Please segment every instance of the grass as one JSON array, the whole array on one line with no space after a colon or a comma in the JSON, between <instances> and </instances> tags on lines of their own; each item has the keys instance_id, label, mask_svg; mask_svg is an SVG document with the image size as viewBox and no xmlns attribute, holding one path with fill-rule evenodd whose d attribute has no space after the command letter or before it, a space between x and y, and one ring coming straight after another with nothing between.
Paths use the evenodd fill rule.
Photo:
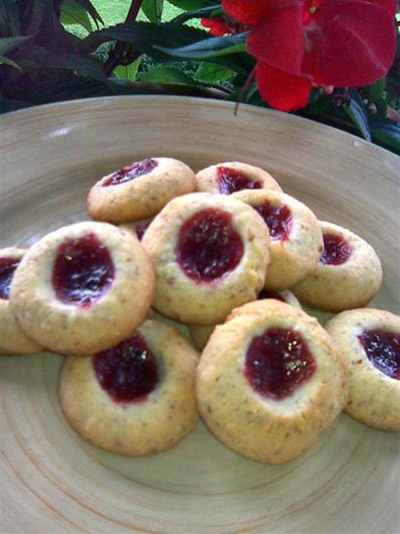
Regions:
<instances>
[{"instance_id":1,"label":"grass","mask_svg":"<svg viewBox=\"0 0 400 534\"><path fill-rule=\"evenodd\" d=\"M125 19L131 4L131 0L92 0L93 4L104 21L106 26L110 26L125 21ZM165 1L164 3L163 20L168 21L181 13L183 11ZM148 20L141 12L137 20Z\"/></svg>"}]
</instances>

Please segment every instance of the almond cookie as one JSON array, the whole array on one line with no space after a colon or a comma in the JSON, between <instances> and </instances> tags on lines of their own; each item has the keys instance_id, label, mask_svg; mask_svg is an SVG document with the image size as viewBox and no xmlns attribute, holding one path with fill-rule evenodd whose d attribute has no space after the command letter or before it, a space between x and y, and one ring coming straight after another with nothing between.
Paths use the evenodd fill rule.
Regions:
<instances>
[{"instance_id":1,"label":"almond cookie","mask_svg":"<svg viewBox=\"0 0 400 534\"><path fill-rule=\"evenodd\" d=\"M136 332L115 347L91 357L77 358L67 358L61 372L60 383L60 396L62 408L69 423L83 438L108 451L131 456L142 456L161 452L173 446L197 427L198 412L195 391L195 378L198 355L186 339L172 328L156 321L148 320Z\"/></svg>"},{"instance_id":2,"label":"almond cookie","mask_svg":"<svg viewBox=\"0 0 400 534\"><path fill-rule=\"evenodd\" d=\"M264 284L269 260L269 239L268 230L259 215L251 208L244 203L229 196L196 193L174 199L160 213L149 226L141 242L150 255L156 270L157 289L153 307L162 314L183 323L208 324L222 322L233 308L249 301L254 300Z\"/></svg>"},{"instance_id":3,"label":"almond cookie","mask_svg":"<svg viewBox=\"0 0 400 534\"><path fill-rule=\"evenodd\" d=\"M150 260L138 240L129 232L104 223L83 222L61 228L45 236L30 248L16 270L11 288L10 305L22 329L38 344L57 353L79 355L87 355L109 348L122 340L145 320L155 289L155 276Z\"/></svg>"},{"instance_id":4,"label":"almond cookie","mask_svg":"<svg viewBox=\"0 0 400 534\"><path fill-rule=\"evenodd\" d=\"M16 270L20 262L26 251L25 249L11 247L0 250L0 354L33 354L42 351L41 347L36 344L28 338L19 326L10 308L9 301L9 296L11 284Z\"/></svg>"},{"instance_id":5,"label":"almond cookie","mask_svg":"<svg viewBox=\"0 0 400 534\"><path fill-rule=\"evenodd\" d=\"M354 418L369 426L379 429L391 431L400 431L400 317L387 311L366 308L342 312L326 324L326 328L347 362L349 373L349 399L345 411Z\"/></svg>"},{"instance_id":6,"label":"almond cookie","mask_svg":"<svg viewBox=\"0 0 400 534\"><path fill-rule=\"evenodd\" d=\"M271 261L268 271L265 287L271 290L281 290L290 288L295 284L313 272L323 251L323 242L322 233L317 216L305 205L291 196L278 191L256 190L258 191L241 191L233 196L252 206L263 219L269 228Z\"/></svg>"},{"instance_id":7,"label":"almond cookie","mask_svg":"<svg viewBox=\"0 0 400 534\"><path fill-rule=\"evenodd\" d=\"M320 222L323 233L324 245L324 251L313 274L303 280L294 286L292 290L300 301L310 307L326 311L340 311L365 306L378 292L382 282L382 268L381 263L374 249L364 240L349 230L328 222Z\"/></svg>"},{"instance_id":8,"label":"almond cookie","mask_svg":"<svg viewBox=\"0 0 400 534\"><path fill-rule=\"evenodd\" d=\"M299 309L274 299L266 299L247 304L234 310L223 325L217 326L202 354L198 369L197 388L200 412L205 422L213 434L228 447L248 458L267 463L280 464L298 457L316 442L337 417L347 402L348 392L347 371L338 351L328 334L315 320Z\"/></svg>"},{"instance_id":9,"label":"almond cookie","mask_svg":"<svg viewBox=\"0 0 400 534\"><path fill-rule=\"evenodd\" d=\"M226 162L213 165L199 171L196 175L197 190L201 192L207 192L215 194L222 194L229 195L235 192L247 189L271 189L281 191L281 188L277 181L266 171L260 168L245 163L237 162Z\"/></svg>"},{"instance_id":10,"label":"almond cookie","mask_svg":"<svg viewBox=\"0 0 400 534\"><path fill-rule=\"evenodd\" d=\"M202 351L206 345L216 325L197 325L191 324L189 327L190 336L196 349ZM298 300L290 290L284 290L279 292L275 291L270 291L263 289L257 297L257 300L272 298L285 302L294 306L301 308L300 302Z\"/></svg>"},{"instance_id":11,"label":"almond cookie","mask_svg":"<svg viewBox=\"0 0 400 534\"><path fill-rule=\"evenodd\" d=\"M100 179L91 189L88 195L87 202L88 211L93 220L115 223L128 222L148 218L156 214L174 197L192 192L195 188L195 176L193 171L183 162L170 158L149 158L144 160L135 162Z\"/></svg>"}]
</instances>

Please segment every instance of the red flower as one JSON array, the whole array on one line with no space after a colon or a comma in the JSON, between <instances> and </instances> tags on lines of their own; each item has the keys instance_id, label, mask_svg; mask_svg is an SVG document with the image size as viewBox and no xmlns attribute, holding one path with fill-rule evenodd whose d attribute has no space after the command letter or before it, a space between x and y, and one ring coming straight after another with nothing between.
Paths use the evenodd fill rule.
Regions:
<instances>
[{"instance_id":1,"label":"red flower","mask_svg":"<svg viewBox=\"0 0 400 534\"><path fill-rule=\"evenodd\" d=\"M396 33L394 19L397 0L267 0L223 0L223 6L227 14L240 23L253 25L247 41L248 51L257 59L256 78L259 90L264 99L274 108L287 111L306 106L313 86L354 87L368 85L385 76L393 62L396 48Z\"/></svg>"},{"instance_id":2,"label":"red flower","mask_svg":"<svg viewBox=\"0 0 400 534\"><path fill-rule=\"evenodd\" d=\"M229 34L238 34L247 31L251 28L247 25L229 21L223 17L214 17L212 18L201 19L202 26L210 30L210 32L212 35L217 37L222 36Z\"/></svg>"}]
</instances>

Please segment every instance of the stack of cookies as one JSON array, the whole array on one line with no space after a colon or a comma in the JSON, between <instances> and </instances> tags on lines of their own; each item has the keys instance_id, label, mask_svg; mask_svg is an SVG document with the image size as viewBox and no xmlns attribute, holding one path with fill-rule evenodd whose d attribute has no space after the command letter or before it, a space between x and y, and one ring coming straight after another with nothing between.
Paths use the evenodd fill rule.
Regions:
<instances>
[{"instance_id":1,"label":"stack of cookies","mask_svg":"<svg viewBox=\"0 0 400 534\"><path fill-rule=\"evenodd\" d=\"M387 430L400 430L400 317L386 311L364 308L378 293L382 280L382 264L371 246L351 231L318 219L311 208L286 193L267 171L245 163L225 162L208 167L195 174L187 164L172 158L152 157L128 165L101 178L88 192L87 207L92 220L66 226L43 237L28 250L12 248L0 250L0 285L1 353L6 354L35 354L45 349L66 356L60 379L60 401L67 420L82 437L111 452L134 456L153 454L170 448L196 428L199 414L212 433L225 445L243 456L267 463L284 463L297 457L312 446L343 410L369 426ZM323 327L312 315L310 308L337 314Z\"/></svg>"}]
</instances>

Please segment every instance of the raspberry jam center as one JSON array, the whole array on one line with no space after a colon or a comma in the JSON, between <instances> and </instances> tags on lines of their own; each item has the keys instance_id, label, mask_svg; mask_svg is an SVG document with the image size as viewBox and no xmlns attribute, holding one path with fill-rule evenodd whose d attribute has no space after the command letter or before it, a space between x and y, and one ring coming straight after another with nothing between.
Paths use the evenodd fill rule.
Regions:
<instances>
[{"instance_id":1,"label":"raspberry jam center","mask_svg":"<svg viewBox=\"0 0 400 534\"><path fill-rule=\"evenodd\" d=\"M64 303L83 307L87 307L100 299L113 283L115 268L109 250L94 233L89 233L80 238L70 239L60 245L58 251L53 270L52 282L57 298Z\"/></svg>"},{"instance_id":2,"label":"raspberry jam center","mask_svg":"<svg viewBox=\"0 0 400 534\"><path fill-rule=\"evenodd\" d=\"M180 229L176 252L179 265L188 277L199 282L209 282L221 277L236 268L242 258L244 251L243 243L240 236L232 227L230 214L219 209L208 208L198 212L183 223Z\"/></svg>"},{"instance_id":3,"label":"raspberry jam center","mask_svg":"<svg viewBox=\"0 0 400 534\"><path fill-rule=\"evenodd\" d=\"M366 330L358 336L360 342L368 358L377 369L386 375L393 379L400 380L400 334L386 331L382 329L376 329L372 330Z\"/></svg>"},{"instance_id":4,"label":"raspberry jam center","mask_svg":"<svg viewBox=\"0 0 400 534\"><path fill-rule=\"evenodd\" d=\"M292 213L286 205L280 206L274 206L268 202L264 202L264 203L253 207L263 219L268 226L271 240L285 240L289 239L289 235L292 228Z\"/></svg>"},{"instance_id":5,"label":"raspberry jam center","mask_svg":"<svg viewBox=\"0 0 400 534\"><path fill-rule=\"evenodd\" d=\"M97 354L93 359L93 367L97 378L101 386L115 402L141 402L145 401L147 397L156 387L159 381L159 372L156 358L141 335L137 334L129 339L125 340L115 347Z\"/></svg>"},{"instance_id":6,"label":"raspberry jam center","mask_svg":"<svg viewBox=\"0 0 400 534\"><path fill-rule=\"evenodd\" d=\"M6 257L2 257L0 260L0 298L5 300L9 299L10 288L14 273L19 264L21 260L16 258Z\"/></svg>"},{"instance_id":7,"label":"raspberry jam center","mask_svg":"<svg viewBox=\"0 0 400 534\"><path fill-rule=\"evenodd\" d=\"M286 301L283 297L278 291L270 290L263 289L257 296L257 300L270 299L275 299L283 302L287 302Z\"/></svg>"},{"instance_id":8,"label":"raspberry jam center","mask_svg":"<svg viewBox=\"0 0 400 534\"><path fill-rule=\"evenodd\" d=\"M324 245L324 250L319 262L325 265L339 265L343 264L348 261L352 253L353 249L351 245L342 237L339 235L334 234L324 233L323 237Z\"/></svg>"},{"instance_id":9,"label":"raspberry jam center","mask_svg":"<svg viewBox=\"0 0 400 534\"><path fill-rule=\"evenodd\" d=\"M130 181L134 179L147 174L151 172L159 163L155 160L150 158L137 162L135 162L130 165L126 166L119 170L115 172L106 180L102 184L103 188L104 187L122 184Z\"/></svg>"},{"instance_id":10,"label":"raspberry jam center","mask_svg":"<svg viewBox=\"0 0 400 534\"><path fill-rule=\"evenodd\" d=\"M222 166L217 168L217 176L219 192L222 194L229 195L233 193L241 190L250 189L259 189L263 187L261 181L255 180L250 179L244 174L234 169Z\"/></svg>"},{"instance_id":11,"label":"raspberry jam center","mask_svg":"<svg viewBox=\"0 0 400 534\"><path fill-rule=\"evenodd\" d=\"M264 397L276 400L281 400L288 397L301 385L307 382L312 376L316 369L316 362L305 341L300 334L291 330L280 328L269 328L262 335L254 337L248 348L245 361L245 376L254 390Z\"/></svg>"},{"instance_id":12,"label":"raspberry jam center","mask_svg":"<svg viewBox=\"0 0 400 534\"><path fill-rule=\"evenodd\" d=\"M138 238L141 241L143 237L147 230L148 226L149 226L151 221L149 221L142 224L139 224L135 227L135 231Z\"/></svg>"}]
</instances>

